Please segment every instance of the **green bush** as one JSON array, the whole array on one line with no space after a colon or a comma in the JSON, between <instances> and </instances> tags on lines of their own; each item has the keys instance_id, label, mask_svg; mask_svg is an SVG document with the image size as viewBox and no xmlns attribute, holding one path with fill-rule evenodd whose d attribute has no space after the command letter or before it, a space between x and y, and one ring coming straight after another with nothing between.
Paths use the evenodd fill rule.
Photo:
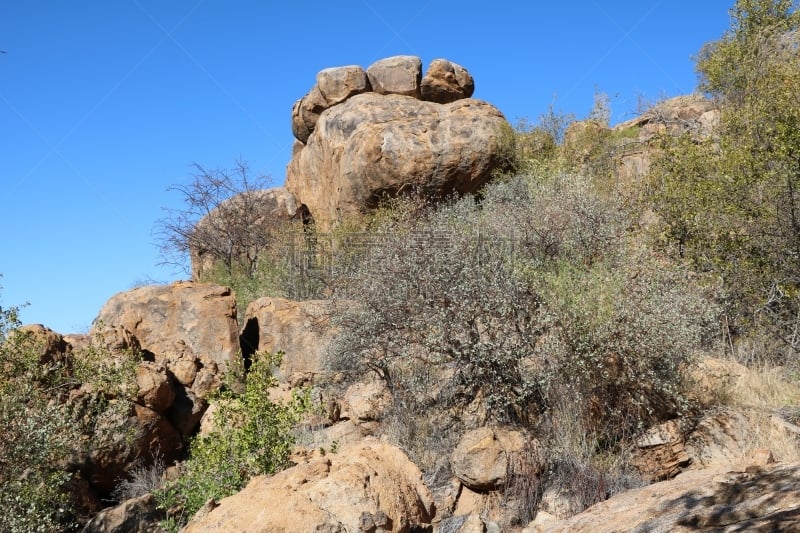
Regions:
<instances>
[{"instance_id":1,"label":"green bush","mask_svg":"<svg viewBox=\"0 0 800 533\"><path fill-rule=\"evenodd\" d=\"M216 411L213 418L213 430L208 434L195 436L190 446L189 459L182 464L180 477L155 493L160 507L171 514L169 526L175 528L183 524L210 498L219 499L241 490L250 478L256 475L275 473L289 465L288 460L294 441L291 429L308 409L310 402L308 393L297 394L289 404L283 405L269 400L268 388L277 385L271 369L280 363L280 355L257 354L246 376L244 391L237 393L228 389L215 398Z\"/></svg>"},{"instance_id":2,"label":"green bush","mask_svg":"<svg viewBox=\"0 0 800 533\"><path fill-rule=\"evenodd\" d=\"M69 384L69 372L65 361L42 361L40 348L33 336L16 330L20 325L17 318L17 308L0 308L0 410L0 426L3 435L0 441L0 503L5 511L0 516L0 530L11 532L54 532L68 530L77 526L66 487L72 476L68 469L68 459L74 452L75 443L79 442L84 427L76 421L70 408L47 391L67 393Z\"/></svg>"},{"instance_id":3,"label":"green bush","mask_svg":"<svg viewBox=\"0 0 800 533\"><path fill-rule=\"evenodd\" d=\"M496 238L477 224L479 212L472 198L452 202L421 218L387 226L373 233L365 256L350 277L343 279L337 288L337 296L342 302L334 323L342 331L331 347L331 366L359 378L368 369L384 379L393 395L403 395L416 411L424 411L430 406L464 409L480 396L490 408L487 417L497 420L519 419L525 415L522 409L529 394L520 365L525 354L531 350L533 337L528 335L537 305L536 298L515 275L509 240Z\"/></svg>"},{"instance_id":4,"label":"green bush","mask_svg":"<svg viewBox=\"0 0 800 533\"><path fill-rule=\"evenodd\" d=\"M128 410L130 398L136 396L134 370L139 354L111 355L105 349L93 347L75 354L69 352L58 354L48 352L46 337L20 327L16 308L0 308L0 427L2 431L0 442L0 503L5 511L0 516L0 530L12 532L44 532L69 531L75 529L83 518L81 509L70 493L71 482L81 466L81 461L93 447L112 445L115 438L126 438L131 429L126 416L114 416L115 409ZM97 393L84 395L78 400L70 394L83 384L89 385ZM123 427L109 427L108 420L123 420Z\"/></svg>"}]
</instances>

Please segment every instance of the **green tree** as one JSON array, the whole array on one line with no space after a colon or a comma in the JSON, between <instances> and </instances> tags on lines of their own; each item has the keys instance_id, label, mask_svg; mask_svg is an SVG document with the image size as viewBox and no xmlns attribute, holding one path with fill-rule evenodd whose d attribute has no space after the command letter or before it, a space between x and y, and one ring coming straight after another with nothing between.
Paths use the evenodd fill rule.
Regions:
<instances>
[{"instance_id":1,"label":"green tree","mask_svg":"<svg viewBox=\"0 0 800 533\"><path fill-rule=\"evenodd\" d=\"M800 17L789 0L738 0L731 11L731 27L720 40L704 46L697 63L702 89L720 104L719 127L711 139L665 138L661 156L655 161L651 178L653 206L663 220L665 240L677 244L680 254L690 259L696 268L721 276L726 294L726 306L733 333L744 333L766 326L783 341L791 354L800 349L800 164L800 63L797 56L800 45Z\"/></svg>"}]
</instances>

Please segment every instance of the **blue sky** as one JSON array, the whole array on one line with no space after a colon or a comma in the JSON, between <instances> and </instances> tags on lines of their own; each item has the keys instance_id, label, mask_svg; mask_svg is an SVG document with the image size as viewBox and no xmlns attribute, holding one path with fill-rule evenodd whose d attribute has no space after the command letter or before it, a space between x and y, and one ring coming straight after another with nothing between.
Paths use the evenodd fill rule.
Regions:
<instances>
[{"instance_id":1,"label":"blue sky","mask_svg":"<svg viewBox=\"0 0 800 533\"><path fill-rule=\"evenodd\" d=\"M188 180L192 161L208 167L230 167L238 158L247 162L253 171L271 176L275 185L282 185L291 152L290 112L293 102L311 89L317 72L326 67L357 64L366 67L377 59L399 54L420 55L425 67L432 59L444 57L465 66L476 79L475 97L495 104L512 123L524 117L533 120L551 106L584 118L591 108L596 89L610 95L614 122L632 117L640 98L650 100L692 92L697 84L692 57L705 42L717 39L728 26L731 0L521 2L508 0L485 2L346 0L340 2L104 0L0 0L0 73L0 306L30 303L22 312L22 321L41 323L63 333L85 331L107 298L146 280L169 282L186 276L173 268L156 266L160 258L151 232L164 207L180 207L181 198L167 187Z\"/></svg>"}]
</instances>

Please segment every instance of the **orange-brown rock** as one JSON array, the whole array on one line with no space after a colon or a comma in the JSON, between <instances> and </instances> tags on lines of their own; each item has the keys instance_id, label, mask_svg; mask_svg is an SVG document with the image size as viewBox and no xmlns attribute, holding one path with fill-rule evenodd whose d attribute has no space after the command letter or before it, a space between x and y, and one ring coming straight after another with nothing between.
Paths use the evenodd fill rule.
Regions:
<instances>
[{"instance_id":1,"label":"orange-brown rock","mask_svg":"<svg viewBox=\"0 0 800 533\"><path fill-rule=\"evenodd\" d=\"M435 512L432 499L419 470L398 448L371 438L344 447L340 452L310 461L269 477L260 476L252 479L244 490L220 501L218 505L193 519L185 529L184 533L209 533L236 532L263 533L279 531L300 533L310 531L328 532L363 531L406 532L417 526L430 524Z\"/></svg>"},{"instance_id":2,"label":"orange-brown rock","mask_svg":"<svg viewBox=\"0 0 800 533\"><path fill-rule=\"evenodd\" d=\"M502 428L482 427L465 433L452 453L450 462L455 476L467 487L478 492L499 488L506 482L509 471L509 465L514 455L526 452L529 456L531 475L537 475L541 470L543 463L538 443L528 438L519 431Z\"/></svg>"},{"instance_id":3,"label":"orange-brown rock","mask_svg":"<svg viewBox=\"0 0 800 533\"><path fill-rule=\"evenodd\" d=\"M430 64L426 73L422 79L420 89L421 99L443 104L452 102L459 99L471 97L475 88L473 78L465 68L445 59L434 59Z\"/></svg>"},{"instance_id":4,"label":"orange-brown rock","mask_svg":"<svg viewBox=\"0 0 800 533\"><path fill-rule=\"evenodd\" d=\"M175 398L175 390L166 372L166 368L162 365L150 362L143 362L136 366L135 375L137 386L137 402L159 413L164 413L172 404Z\"/></svg>"},{"instance_id":5,"label":"orange-brown rock","mask_svg":"<svg viewBox=\"0 0 800 533\"><path fill-rule=\"evenodd\" d=\"M690 464L690 458L686 451L683 433L677 421L673 420L661 424L650 429L635 442L636 449L630 463L638 469L643 476L651 480L659 480L668 479L678 474L682 468Z\"/></svg>"},{"instance_id":6,"label":"orange-brown rock","mask_svg":"<svg viewBox=\"0 0 800 533\"><path fill-rule=\"evenodd\" d=\"M71 345L66 341L62 335L40 324L29 324L20 327L17 331L22 334L27 336L26 341L39 352L39 363L43 365L49 365L54 363L67 364L70 358L71 352Z\"/></svg>"},{"instance_id":7,"label":"orange-brown rock","mask_svg":"<svg viewBox=\"0 0 800 533\"><path fill-rule=\"evenodd\" d=\"M245 314L245 324L242 334L242 344L245 352L252 353L256 351L271 353L283 352L283 357L278 377L292 384L297 384L306 381L313 381L324 371L323 356L334 335L329 322L330 302L319 300L301 301L297 302L281 298L272 298L264 297L251 302Z\"/></svg>"},{"instance_id":8,"label":"orange-brown rock","mask_svg":"<svg viewBox=\"0 0 800 533\"><path fill-rule=\"evenodd\" d=\"M190 282L177 282L170 285L156 285L140 287L114 296L106 302L95 320L92 332L100 328L122 326L137 338L142 349L157 362L172 358L180 358L175 353L178 340L182 341L180 349L189 351L202 360L207 359L216 363L223 369L233 360L239 349L235 299L230 289L222 286Z\"/></svg>"},{"instance_id":9,"label":"orange-brown rock","mask_svg":"<svg viewBox=\"0 0 800 533\"><path fill-rule=\"evenodd\" d=\"M415 56L402 55L390 57L376 61L367 68L366 72L373 91L380 94L392 94L408 96L418 98L420 94L420 85L422 74L422 64L420 58Z\"/></svg>"},{"instance_id":10,"label":"orange-brown rock","mask_svg":"<svg viewBox=\"0 0 800 533\"><path fill-rule=\"evenodd\" d=\"M386 197L414 190L433 197L443 197L452 193L474 192L486 183L500 163L501 126L507 122L497 108L479 100L463 99L444 105L393 94L383 95L372 92L357 95L323 112L317 122L315 131L304 148L295 154L287 168L286 186L309 211L317 227L323 230L330 230L345 216L374 208Z\"/></svg>"}]
</instances>

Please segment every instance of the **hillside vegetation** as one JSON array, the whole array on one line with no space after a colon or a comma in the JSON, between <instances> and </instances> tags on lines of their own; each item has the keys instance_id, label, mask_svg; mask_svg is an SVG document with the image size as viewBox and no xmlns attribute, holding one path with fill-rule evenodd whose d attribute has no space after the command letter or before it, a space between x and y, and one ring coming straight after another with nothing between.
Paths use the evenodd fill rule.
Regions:
<instances>
[{"instance_id":1,"label":"hillside vegetation","mask_svg":"<svg viewBox=\"0 0 800 533\"><path fill-rule=\"evenodd\" d=\"M800 99L800 17L791 0L738 0L732 9L731 27L721 39L705 46L698 55L699 90L720 112L712 131L675 133L667 127L647 140L648 171L632 180L620 178L620 156L640 134L637 126L609 128L608 100L599 97L589 118L579 122L550 110L536 121L502 133L504 166L478 193L435 199L413 190L382 203L376 210L349 216L327 233L292 220L257 243L239 243L249 252L239 263L234 253L204 272L201 281L230 285L237 293L239 310L261 296L328 300L337 334L325 357L332 378L280 405L269 400L265 390L273 385L274 356L257 354L238 384L231 380L212 400L220 406L220 426L209 435L195 437L174 480L165 483L159 474L141 491L129 491L131 480L122 483L119 498L156 490L166 528L177 529L209 498L220 498L242 489L252 475L271 474L288 465L297 423L319 413L309 398L335 397L367 376L383 383L392 401L381 415L378 433L407 452L435 492L453 477L450 454L465 431L489 425L514 428L540 443L542 468L523 462L498 492L507 525L525 525L536 515L547 489L567 496L572 514L622 491L651 482L631 461L635 441L648 429L667 420L693 421L712 408L736 405L754 407L796 421L800 414ZM70 444L92 436L104 412L131 397L129 369L122 363L105 373L117 380L114 391L86 398L84 406L65 400L76 383L89 380L74 361L39 361L40 346L18 334L15 308L0 308L0 416L5 437L0 449L0 491L7 510L0 522L7 531L55 531L73 529L81 520L67 495L77 467L68 460ZM752 372L709 384L704 373L713 357L747 365ZM782 460L800 459L796 441L786 441L776 453ZM767 432L753 447L776 444Z\"/></svg>"}]
</instances>

